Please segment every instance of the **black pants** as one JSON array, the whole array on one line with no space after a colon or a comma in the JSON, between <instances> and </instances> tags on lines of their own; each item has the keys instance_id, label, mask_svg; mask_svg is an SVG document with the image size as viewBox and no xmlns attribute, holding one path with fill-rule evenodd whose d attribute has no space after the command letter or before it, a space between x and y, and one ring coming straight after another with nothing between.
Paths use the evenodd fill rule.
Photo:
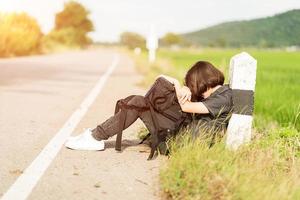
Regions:
<instances>
[{"instance_id":1,"label":"black pants","mask_svg":"<svg viewBox=\"0 0 300 200\"><path fill-rule=\"evenodd\" d=\"M119 126L121 111L118 112L92 130L92 134L95 139L100 140L105 140L121 131L120 129L119 131ZM154 131L154 126L151 115L150 110L143 111L139 111L135 109L131 109L127 111L127 114L124 129L128 128L131 124L132 124L139 118L141 119L149 131L150 133ZM145 98L144 96L136 95L136 96L132 98L129 102L130 105L136 106L145 105L146 103ZM156 113L157 115L158 121L161 127L166 128L172 128L168 126L173 123L172 122L171 120L158 113Z\"/></svg>"}]
</instances>

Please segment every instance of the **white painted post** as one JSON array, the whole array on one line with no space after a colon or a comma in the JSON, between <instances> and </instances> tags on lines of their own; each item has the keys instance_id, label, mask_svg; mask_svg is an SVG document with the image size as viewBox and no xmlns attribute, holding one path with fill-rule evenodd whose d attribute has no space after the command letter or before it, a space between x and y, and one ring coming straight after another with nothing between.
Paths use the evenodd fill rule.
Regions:
<instances>
[{"instance_id":1,"label":"white painted post","mask_svg":"<svg viewBox=\"0 0 300 200\"><path fill-rule=\"evenodd\" d=\"M244 143L249 142L251 138L251 130L253 118L252 116L254 107L254 92L255 88L256 76L257 61L251 56L247 52L243 52L238 54L231 58L230 63L229 78L230 82L230 86L233 92L233 98L234 110L228 125L226 143L227 147L234 150Z\"/></svg>"},{"instance_id":2,"label":"white painted post","mask_svg":"<svg viewBox=\"0 0 300 200\"><path fill-rule=\"evenodd\" d=\"M149 62L154 62L156 58L156 50L158 47L158 40L155 30L154 26L153 25L150 27L150 31L149 34L147 38L146 46L148 50L148 56Z\"/></svg>"}]
</instances>

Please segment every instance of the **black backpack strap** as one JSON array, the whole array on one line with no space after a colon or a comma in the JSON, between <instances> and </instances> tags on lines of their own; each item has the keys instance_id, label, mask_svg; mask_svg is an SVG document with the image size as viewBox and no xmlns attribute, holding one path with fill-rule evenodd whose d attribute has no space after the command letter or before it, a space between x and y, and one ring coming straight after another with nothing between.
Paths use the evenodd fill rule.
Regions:
<instances>
[{"instance_id":1,"label":"black backpack strap","mask_svg":"<svg viewBox=\"0 0 300 200\"><path fill-rule=\"evenodd\" d=\"M133 95L129 96L127 98L118 100L115 107L115 114L121 111L120 116L119 128L120 132L117 133L116 143L115 148L117 151L121 151L122 136L123 130L125 126L126 119L128 110L132 110L133 109L141 111L144 111L149 109L148 106L143 107L143 106L128 105L128 102L136 96L137 95Z\"/></svg>"},{"instance_id":2,"label":"black backpack strap","mask_svg":"<svg viewBox=\"0 0 300 200\"><path fill-rule=\"evenodd\" d=\"M155 128L155 132L152 134L151 143L151 151L149 156L147 160L151 160L153 157L156 149L158 145L158 135L159 129L158 131L159 126L158 125L157 118L155 117L155 113L154 109L151 104L150 106L150 110L153 123Z\"/></svg>"},{"instance_id":3,"label":"black backpack strap","mask_svg":"<svg viewBox=\"0 0 300 200\"><path fill-rule=\"evenodd\" d=\"M126 109L122 108L121 107L121 101L119 101L121 100L117 101L115 109L115 114L119 112L121 109L121 114L120 118L119 127L120 132L117 133L116 143L115 148L117 151L121 151L122 134L125 123L127 112L126 114Z\"/></svg>"},{"instance_id":4,"label":"black backpack strap","mask_svg":"<svg viewBox=\"0 0 300 200\"><path fill-rule=\"evenodd\" d=\"M139 144L143 144L145 140L147 140L151 135L151 133L148 133L139 143Z\"/></svg>"}]
</instances>

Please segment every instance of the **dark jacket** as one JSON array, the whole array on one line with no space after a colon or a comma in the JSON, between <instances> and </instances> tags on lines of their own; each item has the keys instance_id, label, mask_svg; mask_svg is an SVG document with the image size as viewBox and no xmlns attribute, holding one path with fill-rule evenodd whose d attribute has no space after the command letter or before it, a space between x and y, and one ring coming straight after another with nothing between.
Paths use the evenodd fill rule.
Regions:
<instances>
[{"instance_id":1,"label":"dark jacket","mask_svg":"<svg viewBox=\"0 0 300 200\"><path fill-rule=\"evenodd\" d=\"M124 99L119 100L117 103L115 113L121 109L123 118L120 123L120 126L123 126L123 122L126 118L126 113L128 109L134 109L142 111L146 110L150 110L154 126L151 130L155 130L154 132L150 132L151 136L151 151L150 155L148 159L152 159L155 151L160 144L165 142L168 138L178 133L179 129L189 123L191 119L191 115L182 111L177 98L175 89L173 85L166 79L161 77L157 79L148 91L145 96L146 103L141 104L137 103L131 106L128 102L136 95L132 95ZM116 147L117 151L121 149L121 140L122 132L117 135Z\"/></svg>"}]
</instances>

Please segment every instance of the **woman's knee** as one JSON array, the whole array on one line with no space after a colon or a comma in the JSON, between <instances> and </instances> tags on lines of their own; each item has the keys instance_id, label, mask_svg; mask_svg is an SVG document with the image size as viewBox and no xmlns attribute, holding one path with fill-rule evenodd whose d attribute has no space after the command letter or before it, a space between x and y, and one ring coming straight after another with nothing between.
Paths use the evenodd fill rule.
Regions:
<instances>
[{"instance_id":1,"label":"woman's knee","mask_svg":"<svg viewBox=\"0 0 300 200\"><path fill-rule=\"evenodd\" d=\"M128 103L128 105L139 107L146 107L147 105L145 99L145 97L140 95L135 95Z\"/></svg>"}]
</instances>

